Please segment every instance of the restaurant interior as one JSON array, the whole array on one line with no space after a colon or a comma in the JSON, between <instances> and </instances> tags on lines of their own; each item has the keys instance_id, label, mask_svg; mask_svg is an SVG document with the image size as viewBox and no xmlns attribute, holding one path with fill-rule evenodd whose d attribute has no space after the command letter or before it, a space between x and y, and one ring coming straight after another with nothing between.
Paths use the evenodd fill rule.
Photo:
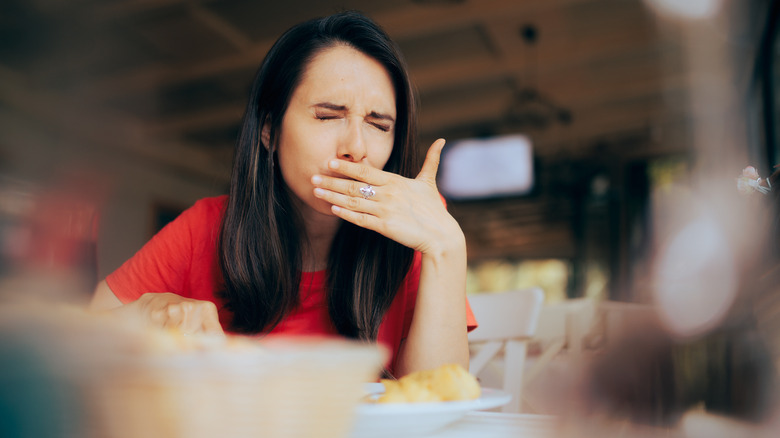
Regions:
<instances>
[{"instance_id":1,"label":"restaurant interior","mask_svg":"<svg viewBox=\"0 0 780 438\"><path fill-rule=\"evenodd\" d=\"M437 138L447 139L439 170L439 190L466 237L468 252L467 294L475 303L515 291L542 291L539 302L501 314L510 320L532 321L521 332L509 334L487 363L471 369L482 385L512 392L511 412L518 423L571 418L542 432L537 422L527 436L773 436L780 428L776 378L780 359L780 289L777 285L780 250L773 175L780 160L780 4L771 0L288 0L6 0L0 3L0 304L7 318L13 303L33 301L79 305L88 301L96 284L141 248L155 233L199 199L227 193L235 145L253 76L272 44L290 25L342 10L358 9L374 19L401 47L418 95L420 155ZM28 433L25 413L2 407L18 399L11 390L28 393L22 404L44 401L65 418L70 410L83 411L7 378L0 396L0 428L13 436L67 436L53 426ZM123 429L105 409L83 421L101 423L94 436L201 436L196 427L164 433L152 427ZM4 353L17 351L15 329L40 319L16 317L0 323ZM269 436L303 436L315 429L290 433L286 423ZM0 370L24 369L26 362L1 359ZM472 360L489 349L473 340ZM310 409L339 405L310 398ZM311 357L305 360L326 368L334 363ZM498 319L498 331L512 324ZM520 348L519 362L510 350Z\"/></svg>"}]
</instances>

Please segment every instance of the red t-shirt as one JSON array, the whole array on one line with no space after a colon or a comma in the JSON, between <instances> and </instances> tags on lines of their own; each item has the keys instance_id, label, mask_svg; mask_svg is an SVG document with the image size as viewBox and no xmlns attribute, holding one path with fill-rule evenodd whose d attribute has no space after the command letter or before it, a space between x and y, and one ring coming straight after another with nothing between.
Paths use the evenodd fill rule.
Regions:
<instances>
[{"instance_id":1,"label":"red t-shirt","mask_svg":"<svg viewBox=\"0 0 780 438\"><path fill-rule=\"evenodd\" d=\"M106 278L107 284L122 303L132 302L147 292L172 292L187 298L210 301L218 307L221 325L227 329L232 316L225 308L224 302L215 295L222 285L222 276L217 257L218 239L227 196L201 199L157 233L142 249ZM325 271L302 273L300 285L300 305L291 311L269 334L275 335L337 335L328 313L325 288ZM391 372L402 340L407 336L414 312L419 281L421 261L420 254L416 252L413 265L379 327L378 341L391 350L392 356L388 366ZM477 325L469 306L465 303L467 307L468 329L472 331Z\"/></svg>"}]
</instances>

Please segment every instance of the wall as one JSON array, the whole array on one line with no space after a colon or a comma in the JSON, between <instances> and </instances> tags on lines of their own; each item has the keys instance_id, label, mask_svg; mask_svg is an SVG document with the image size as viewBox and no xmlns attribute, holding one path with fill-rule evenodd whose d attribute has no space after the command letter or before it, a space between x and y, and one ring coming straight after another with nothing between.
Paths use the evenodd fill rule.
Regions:
<instances>
[{"instance_id":1,"label":"wall","mask_svg":"<svg viewBox=\"0 0 780 438\"><path fill-rule=\"evenodd\" d=\"M27 191L31 199L69 197L90 201L97 207L99 218L97 233L97 262L98 278L103 278L133 254L151 237L154 221L154 207L156 203L185 208L200 198L225 193L227 177L204 176L192 171L157 163L139 154L113 147L110 140L103 144L85 142L55 124L50 124L38 117L11 108L0 106L0 188L9 191Z\"/></svg>"}]
</instances>

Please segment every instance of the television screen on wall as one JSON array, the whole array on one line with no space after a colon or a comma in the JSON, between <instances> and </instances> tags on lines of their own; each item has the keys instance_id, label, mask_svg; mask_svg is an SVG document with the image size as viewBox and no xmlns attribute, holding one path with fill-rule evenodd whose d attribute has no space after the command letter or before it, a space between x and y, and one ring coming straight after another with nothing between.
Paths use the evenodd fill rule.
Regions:
<instances>
[{"instance_id":1,"label":"television screen on wall","mask_svg":"<svg viewBox=\"0 0 780 438\"><path fill-rule=\"evenodd\" d=\"M440 164L437 183L440 191L445 198L457 201L477 200L500 197L528 195L534 188L534 170L532 145L530 139L523 135L508 135L497 137L459 140L449 143L443 151Z\"/></svg>"}]
</instances>

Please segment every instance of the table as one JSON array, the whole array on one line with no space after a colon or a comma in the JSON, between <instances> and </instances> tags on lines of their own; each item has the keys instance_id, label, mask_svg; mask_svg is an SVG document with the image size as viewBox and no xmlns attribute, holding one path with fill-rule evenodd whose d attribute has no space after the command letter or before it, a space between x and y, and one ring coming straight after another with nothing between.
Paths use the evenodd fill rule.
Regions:
<instances>
[{"instance_id":1,"label":"table","mask_svg":"<svg viewBox=\"0 0 780 438\"><path fill-rule=\"evenodd\" d=\"M556 421L554 416L527 414L516 414L474 411L467 414L461 419L431 434L425 435L425 438L544 438L553 438Z\"/></svg>"}]
</instances>

